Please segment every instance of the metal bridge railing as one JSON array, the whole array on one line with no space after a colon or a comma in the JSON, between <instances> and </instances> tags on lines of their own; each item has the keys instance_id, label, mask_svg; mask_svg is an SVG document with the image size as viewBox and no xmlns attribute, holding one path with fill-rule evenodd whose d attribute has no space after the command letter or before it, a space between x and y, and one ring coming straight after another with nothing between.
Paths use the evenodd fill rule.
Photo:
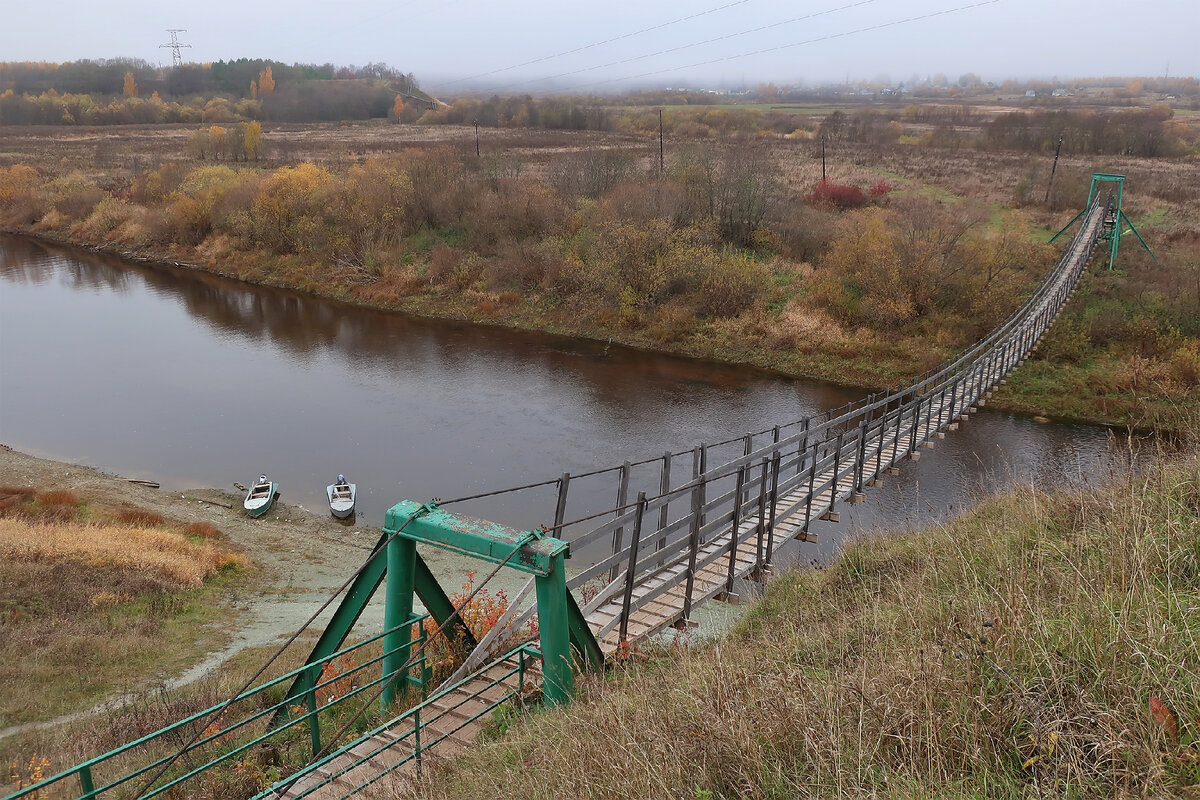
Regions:
<instances>
[{"instance_id":1,"label":"metal bridge railing","mask_svg":"<svg viewBox=\"0 0 1200 800\"><path fill-rule=\"evenodd\" d=\"M407 768L419 775L424 753L453 738L460 731L482 720L511 699L524 695L531 661L539 661L542 655L534 645L525 644L517 647L464 679L441 689L435 694L402 713L376 725L320 759L258 793L250 800L299 800L317 793L324 799L344 800L386 777ZM463 710L470 705L477 706L475 711ZM433 737L424 732L431 729L435 731Z\"/></svg>"},{"instance_id":2,"label":"metal bridge railing","mask_svg":"<svg viewBox=\"0 0 1200 800\"><path fill-rule=\"evenodd\" d=\"M393 631L386 630L339 651L322 664L304 665L239 694L232 702L207 708L152 733L8 795L5 799L63 797L85 800L101 797L137 796L144 800L166 793L170 796L195 796L194 781L226 768L230 771L255 748L270 747L276 753L295 750L297 744L307 738L309 746L299 750L315 757L322 749L321 730L349 715L354 700L394 676L382 674L381 663L389 653L377 644ZM287 683L308 670L319 675L308 692L300 698L286 698ZM394 649L423 646L426 640L423 624L426 616L413 617L403 628L410 628L410 637ZM423 655L413 662L417 673L406 677L423 689L429 678ZM178 757L179 761L151 786L143 786L141 780ZM276 712L292 706L291 715L275 727L272 720ZM373 667L380 670L380 676L365 680Z\"/></svg>"},{"instance_id":3,"label":"metal bridge railing","mask_svg":"<svg viewBox=\"0 0 1200 800\"><path fill-rule=\"evenodd\" d=\"M722 589L693 593L697 575L727 556L731 575L742 544L754 539L753 572L770 567L782 523L788 523L788 538L808 538L813 520L833 515L838 502L852 501L941 432L973 412L995 386L1033 349L1073 290L1097 242L1104 208L1098 199L1086 211L1084 224L1045 280L1022 305L984 338L948 361L907 382L836 409L782 425L682 451L559 479L554 521L548 532L570 542L575 552L611 541L610 552L573 576L567 585L576 592L604 581L582 609L587 616L623 595L619 618L598 621L597 638L612 630L625 630L631 616L677 586L685 586L680 615L686 619L692 607ZM616 507L567 522L569 490L576 480L605 475L615 476ZM517 629L532 617L535 609L517 610L517 598L504 622ZM632 469L657 463L657 475L642 475L644 490L634 488ZM485 638L464 668L486 657L489 643ZM652 579L652 588L629 590ZM726 454L712 467L715 451ZM722 588L732 591L732 578Z\"/></svg>"}]
</instances>

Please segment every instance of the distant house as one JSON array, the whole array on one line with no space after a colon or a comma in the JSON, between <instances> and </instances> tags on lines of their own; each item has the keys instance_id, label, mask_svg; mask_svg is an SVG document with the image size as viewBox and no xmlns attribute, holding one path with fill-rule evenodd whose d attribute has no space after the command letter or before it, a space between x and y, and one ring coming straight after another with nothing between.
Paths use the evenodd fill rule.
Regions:
<instances>
[{"instance_id":1,"label":"distant house","mask_svg":"<svg viewBox=\"0 0 1200 800\"><path fill-rule=\"evenodd\" d=\"M1052 97L1067 97L1072 96L1075 94L1067 89L1060 88L1053 90Z\"/></svg>"},{"instance_id":2,"label":"distant house","mask_svg":"<svg viewBox=\"0 0 1200 800\"><path fill-rule=\"evenodd\" d=\"M1025 94L1025 97L1032 98L1036 97L1037 95L1036 91L1032 90L1028 90Z\"/></svg>"}]
</instances>

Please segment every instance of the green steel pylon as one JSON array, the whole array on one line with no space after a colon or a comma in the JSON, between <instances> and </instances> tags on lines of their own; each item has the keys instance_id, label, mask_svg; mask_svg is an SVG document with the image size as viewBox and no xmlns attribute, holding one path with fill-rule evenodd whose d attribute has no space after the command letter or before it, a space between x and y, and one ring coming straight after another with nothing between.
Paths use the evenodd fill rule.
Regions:
<instances>
[{"instance_id":1,"label":"green steel pylon","mask_svg":"<svg viewBox=\"0 0 1200 800\"><path fill-rule=\"evenodd\" d=\"M1113 268L1116 260L1122 235L1121 223L1124 222L1153 260L1157 261L1155 256L1123 210L1123 191L1125 176L1105 173L1093 173L1088 200L1084 210L1079 213L1062 229L1049 240L1051 244L1073 226L1086 212L1090 208L1097 191L1098 184L1108 182L1117 183L1115 202L1105 223L1105 230L1101 236L1101 241L1108 239L1110 252L1109 269Z\"/></svg>"}]
</instances>

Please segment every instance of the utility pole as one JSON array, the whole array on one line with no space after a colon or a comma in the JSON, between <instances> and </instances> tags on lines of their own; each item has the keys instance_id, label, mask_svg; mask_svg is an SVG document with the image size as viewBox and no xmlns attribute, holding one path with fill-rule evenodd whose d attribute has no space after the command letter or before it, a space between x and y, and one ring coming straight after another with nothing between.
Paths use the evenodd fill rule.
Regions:
<instances>
[{"instance_id":1,"label":"utility pole","mask_svg":"<svg viewBox=\"0 0 1200 800\"><path fill-rule=\"evenodd\" d=\"M191 48L190 44L179 43L177 33L186 32L186 29L166 29L170 35L171 39L170 43L160 45L159 48L168 48L172 49L173 67L181 67L183 63L181 57L180 48Z\"/></svg>"},{"instance_id":2,"label":"utility pole","mask_svg":"<svg viewBox=\"0 0 1200 800\"><path fill-rule=\"evenodd\" d=\"M1052 167L1052 170L1045 196L1044 203L1048 203L1050 198L1051 190L1063 141L1063 137L1061 134L1058 139L1055 157Z\"/></svg>"},{"instance_id":3,"label":"utility pole","mask_svg":"<svg viewBox=\"0 0 1200 800\"><path fill-rule=\"evenodd\" d=\"M660 177L665 173L663 127L663 109L659 107L658 111L659 131L660 157Z\"/></svg>"},{"instance_id":4,"label":"utility pole","mask_svg":"<svg viewBox=\"0 0 1200 800\"><path fill-rule=\"evenodd\" d=\"M825 141L825 137L822 135L821 144L822 172L822 181L826 181L826 162Z\"/></svg>"},{"instance_id":5,"label":"utility pole","mask_svg":"<svg viewBox=\"0 0 1200 800\"><path fill-rule=\"evenodd\" d=\"M473 122L475 130L475 145L477 158L481 157L480 156L479 125L478 120L474 118Z\"/></svg>"}]
</instances>

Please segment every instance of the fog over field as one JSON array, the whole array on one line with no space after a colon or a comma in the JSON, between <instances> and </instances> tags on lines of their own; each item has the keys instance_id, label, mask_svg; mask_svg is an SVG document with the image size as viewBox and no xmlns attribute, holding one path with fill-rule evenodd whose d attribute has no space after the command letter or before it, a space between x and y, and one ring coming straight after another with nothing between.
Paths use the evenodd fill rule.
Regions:
<instances>
[{"instance_id":1,"label":"fog over field","mask_svg":"<svg viewBox=\"0 0 1200 800\"><path fill-rule=\"evenodd\" d=\"M11 61L63 61L124 56L170 65L167 28L180 28L184 61L206 62L250 56L293 62L356 64L385 62L416 74L428 88L440 91L471 88L510 93L549 87L603 92L631 85L705 84L730 87L767 80L783 83L886 79L890 82L971 72L988 79L1106 75L1194 75L1200 72L1200 50L1194 45L1200 12L1195 0L1065 0L1051 4L1026 0L808 0L799 4L771 0L661 0L652 4L628 0L591 4L525 0L509 3L360 0L346 4L299 0L264 0L250 4L232 0L186 5L129 0L115 6L79 0L50 0L36 4L8 3L0 31L0 58Z\"/></svg>"}]
</instances>

